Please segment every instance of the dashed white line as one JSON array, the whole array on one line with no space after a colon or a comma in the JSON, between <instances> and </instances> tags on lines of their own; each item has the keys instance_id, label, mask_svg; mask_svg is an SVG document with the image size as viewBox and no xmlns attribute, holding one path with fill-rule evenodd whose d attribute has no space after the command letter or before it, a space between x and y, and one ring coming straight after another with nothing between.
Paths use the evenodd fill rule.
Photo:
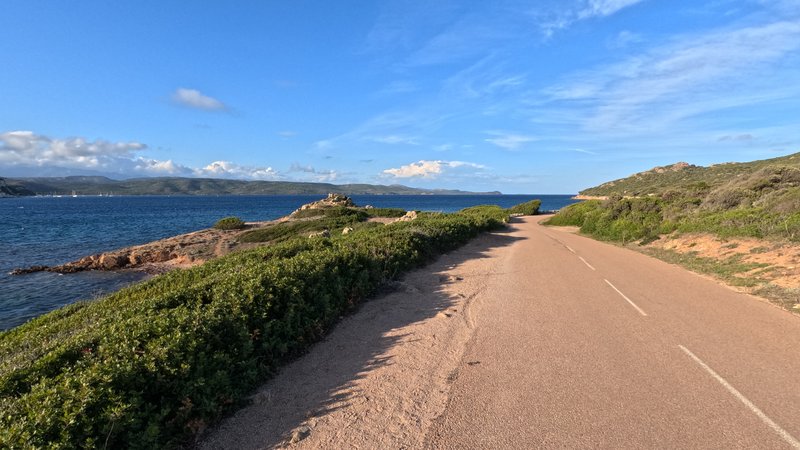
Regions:
<instances>
[{"instance_id":1,"label":"dashed white line","mask_svg":"<svg viewBox=\"0 0 800 450\"><path fill-rule=\"evenodd\" d=\"M588 267L592 270L595 271L596 269L586 261L583 257L579 256L577 257Z\"/></svg>"},{"instance_id":2,"label":"dashed white line","mask_svg":"<svg viewBox=\"0 0 800 450\"><path fill-rule=\"evenodd\" d=\"M721 384L735 397L751 410L752 412L777 433L791 446L795 449L800 449L800 441L794 437L772 420L762 411L729 383L683 345L677 345L684 352Z\"/></svg>"},{"instance_id":3,"label":"dashed white line","mask_svg":"<svg viewBox=\"0 0 800 450\"><path fill-rule=\"evenodd\" d=\"M564 246L570 251L570 252L574 254L576 253L572 248L567 245Z\"/></svg>"},{"instance_id":4,"label":"dashed white line","mask_svg":"<svg viewBox=\"0 0 800 450\"><path fill-rule=\"evenodd\" d=\"M624 294L618 289L609 281L606 279L603 280L610 286L620 295L634 308L643 316L647 316L647 314Z\"/></svg>"}]
</instances>

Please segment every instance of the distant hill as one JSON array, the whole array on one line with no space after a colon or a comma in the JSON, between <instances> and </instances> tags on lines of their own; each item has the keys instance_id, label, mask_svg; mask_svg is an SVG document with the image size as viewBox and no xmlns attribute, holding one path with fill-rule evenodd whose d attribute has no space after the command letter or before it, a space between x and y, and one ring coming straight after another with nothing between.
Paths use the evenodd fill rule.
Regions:
<instances>
[{"instance_id":1,"label":"distant hill","mask_svg":"<svg viewBox=\"0 0 800 450\"><path fill-rule=\"evenodd\" d=\"M31 196L36 194L25 187L20 185L16 180L8 180L4 178L0 178L0 197Z\"/></svg>"},{"instance_id":2,"label":"distant hill","mask_svg":"<svg viewBox=\"0 0 800 450\"><path fill-rule=\"evenodd\" d=\"M343 184L339 185L324 183L270 181L251 181L201 178L144 178L121 180L116 180L101 176L69 176L67 177L38 177L32 178L4 179L0 186L5 196L32 195L69 195L74 192L80 195L261 195L322 195L333 192L349 195L455 195L482 194L501 194L497 191L478 193L456 190L432 189L420 189L397 185Z\"/></svg>"},{"instance_id":3,"label":"distant hill","mask_svg":"<svg viewBox=\"0 0 800 450\"><path fill-rule=\"evenodd\" d=\"M739 178L745 178L752 175L761 170L770 167L787 167L800 168L800 152L789 155L770 159L739 163L728 163L718 164L707 167L697 166L682 162L667 166L659 167L624 178L604 183L598 186L583 190L579 194L587 196L607 196L615 194L626 196L643 196L653 194L660 194L668 190L683 190L696 188L699 184L704 188L715 188L731 182Z\"/></svg>"}]
</instances>

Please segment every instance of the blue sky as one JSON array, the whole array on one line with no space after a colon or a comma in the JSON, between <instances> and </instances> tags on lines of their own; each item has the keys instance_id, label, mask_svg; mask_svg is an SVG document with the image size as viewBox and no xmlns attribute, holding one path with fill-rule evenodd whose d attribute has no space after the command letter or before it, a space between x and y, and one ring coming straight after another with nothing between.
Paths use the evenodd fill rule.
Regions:
<instances>
[{"instance_id":1,"label":"blue sky","mask_svg":"<svg viewBox=\"0 0 800 450\"><path fill-rule=\"evenodd\" d=\"M137 2L5 0L0 7L5 20L0 30L0 176L102 174L117 178L151 176L193 176L344 183L357 182L525 193L569 193L658 165L684 161L700 165L768 158L800 151L800 0L683 1L679 0L439 1L365 1Z\"/></svg>"}]
</instances>

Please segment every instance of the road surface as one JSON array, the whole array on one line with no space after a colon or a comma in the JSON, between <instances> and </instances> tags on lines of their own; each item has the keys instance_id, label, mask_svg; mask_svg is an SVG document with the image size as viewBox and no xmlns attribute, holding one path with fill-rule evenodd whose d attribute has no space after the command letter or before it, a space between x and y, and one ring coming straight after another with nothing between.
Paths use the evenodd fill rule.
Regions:
<instances>
[{"instance_id":1,"label":"road surface","mask_svg":"<svg viewBox=\"0 0 800 450\"><path fill-rule=\"evenodd\" d=\"M308 356L316 363L296 362L264 388L284 400L241 412L207 441L207 447L259 448L286 445L307 448L660 448L800 448L800 318L754 297L734 291L711 280L635 252L538 224L540 218L517 219L505 235L482 238L436 263L427 272L409 276L410 290L374 311L367 306L344 323ZM424 292L434 289L430 276L443 277L448 281L436 294L449 300L430 312L379 328L375 336L397 335L398 339L370 351L369 361L380 360L383 364L367 364L365 356L342 372L331 352L346 352L359 330L382 317L396 317L395 305L425 298ZM321 377L335 374L334 381L292 398L288 393ZM265 434L253 431L286 416L295 417ZM300 402L295 412L285 412L286 402Z\"/></svg>"}]
</instances>

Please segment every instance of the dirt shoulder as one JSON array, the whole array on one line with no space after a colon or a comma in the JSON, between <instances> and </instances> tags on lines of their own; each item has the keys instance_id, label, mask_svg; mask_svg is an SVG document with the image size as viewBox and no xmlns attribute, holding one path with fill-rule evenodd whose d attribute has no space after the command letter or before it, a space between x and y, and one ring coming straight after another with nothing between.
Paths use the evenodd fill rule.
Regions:
<instances>
[{"instance_id":1,"label":"dirt shoulder","mask_svg":"<svg viewBox=\"0 0 800 450\"><path fill-rule=\"evenodd\" d=\"M497 274L498 260L507 257L503 249L515 241L506 231L483 235L460 249L445 255L427 267L410 273L394 286L395 291L365 303L358 312L342 320L324 341L314 346L308 354L282 369L275 377L260 388L252 398L252 404L225 421L198 446L205 449L229 448L248 449L281 447L290 445L300 448L420 448L426 430L445 409L451 383L456 379L463 352L474 330L474 314L489 279Z\"/></svg>"}]
</instances>

